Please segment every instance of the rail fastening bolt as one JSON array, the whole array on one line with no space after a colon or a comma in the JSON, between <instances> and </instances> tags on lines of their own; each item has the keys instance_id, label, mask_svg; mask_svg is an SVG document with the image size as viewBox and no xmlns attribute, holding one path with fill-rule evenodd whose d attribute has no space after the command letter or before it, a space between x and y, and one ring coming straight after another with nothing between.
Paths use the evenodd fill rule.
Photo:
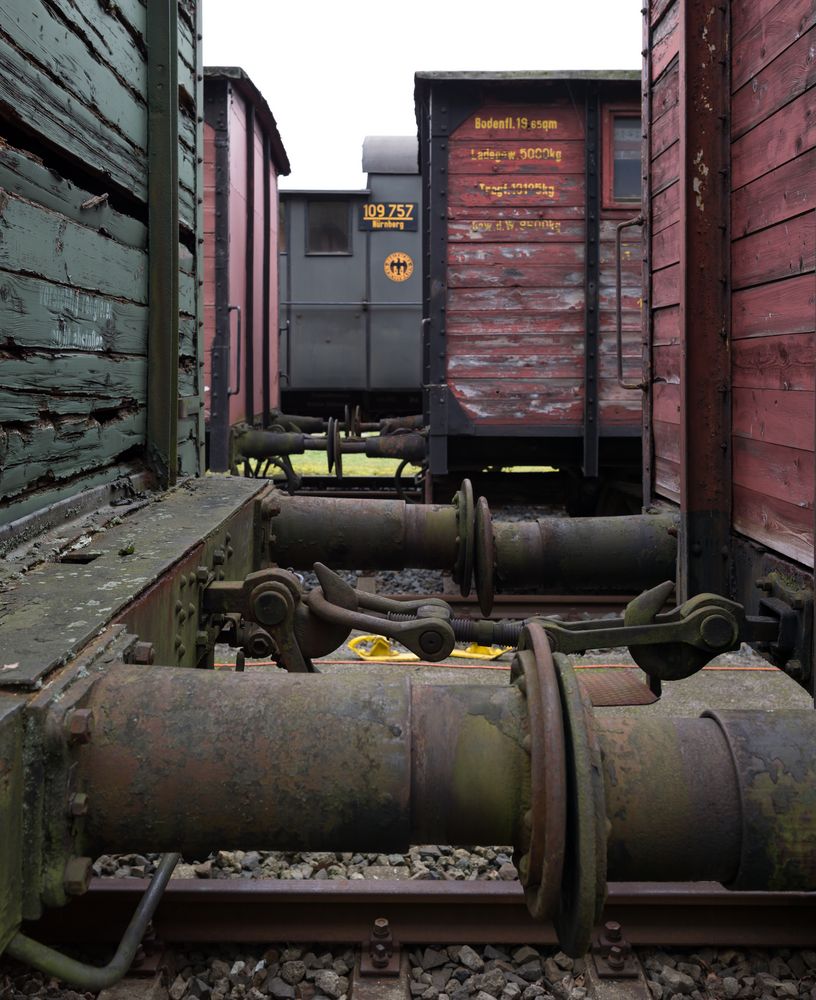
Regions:
<instances>
[{"instance_id":1,"label":"rail fastening bolt","mask_svg":"<svg viewBox=\"0 0 816 1000\"><path fill-rule=\"evenodd\" d=\"M622 935L621 926L617 921L607 921L604 926L605 935L608 940L617 942L621 940Z\"/></svg>"},{"instance_id":2,"label":"rail fastening bolt","mask_svg":"<svg viewBox=\"0 0 816 1000\"><path fill-rule=\"evenodd\" d=\"M387 918L376 918L374 921L372 935L377 938L383 938L388 936L390 932L390 925Z\"/></svg>"},{"instance_id":3,"label":"rail fastening bolt","mask_svg":"<svg viewBox=\"0 0 816 1000\"><path fill-rule=\"evenodd\" d=\"M66 864L63 877L63 888L67 895L76 896L84 894L89 886L92 874L92 859L88 857L71 857Z\"/></svg>"},{"instance_id":4,"label":"rail fastening bolt","mask_svg":"<svg viewBox=\"0 0 816 1000\"><path fill-rule=\"evenodd\" d=\"M89 709L75 709L66 714L65 727L70 744L88 744L92 737L95 725L94 713Z\"/></svg>"},{"instance_id":5,"label":"rail fastening bolt","mask_svg":"<svg viewBox=\"0 0 816 1000\"><path fill-rule=\"evenodd\" d=\"M610 948L607 961L610 967L618 969L623 968L625 964L625 957L621 947L614 945Z\"/></svg>"}]
</instances>

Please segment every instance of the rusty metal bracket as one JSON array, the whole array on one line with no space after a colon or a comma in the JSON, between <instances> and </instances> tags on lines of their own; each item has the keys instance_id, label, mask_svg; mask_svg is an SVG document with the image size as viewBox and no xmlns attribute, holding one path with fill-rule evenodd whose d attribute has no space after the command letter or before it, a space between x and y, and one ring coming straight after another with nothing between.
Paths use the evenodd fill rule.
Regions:
<instances>
[{"instance_id":1,"label":"rusty metal bracket","mask_svg":"<svg viewBox=\"0 0 816 1000\"><path fill-rule=\"evenodd\" d=\"M282 667L293 672L311 672L313 667L308 657L304 653L295 635L295 617L302 600L302 588L296 575L280 568L272 568L249 574L242 582L215 581L209 584L202 597L203 611L208 614L224 616L237 613L243 621L257 624L272 638L277 648Z\"/></svg>"},{"instance_id":2,"label":"rusty metal bracket","mask_svg":"<svg viewBox=\"0 0 816 1000\"><path fill-rule=\"evenodd\" d=\"M658 614L673 590L675 584L667 582L640 595L627 605L624 617L599 621L561 622L537 619L547 633L553 652L576 653L592 648L627 646L636 662L649 676L664 680L675 680L690 676L719 654L737 649L743 641L776 641L779 625L775 618L746 616L742 605L713 594L699 594L668 613Z\"/></svg>"},{"instance_id":3,"label":"rusty metal bracket","mask_svg":"<svg viewBox=\"0 0 816 1000\"><path fill-rule=\"evenodd\" d=\"M401 960L401 947L393 938L389 922L386 918L379 917L374 920L368 940L362 943L360 955L359 974L364 977L396 977L400 976Z\"/></svg>"},{"instance_id":4,"label":"rusty metal bracket","mask_svg":"<svg viewBox=\"0 0 816 1000\"><path fill-rule=\"evenodd\" d=\"M435 599L400 602L354 589L322 563L315 563L314 570L321 585L305 595L304 603L317 619L346 628L372 632L394 639L419 656L436 661L444 659L454 650L456 638L450 622L451 609L443 600ZM413 611L416 617L405 617ZM404 620L393 620L399 616Z\"/></svg>"},{"instance_id":5,"label":"rusty metal bracket","mask_svg":"<svg viewBox=\"0 0 816 1000\"><path fill-rule=\"evenodd\" d=\"M614 921L607 921L599 935L593 942L590 953L599 977L603 979L638 978L640 974L640 968L631 945L624 936L620 924Z\"/></svg>"},{"instance_id":6,"label":"rusty metal bracket","mask_svg":"<svg viewBox=\"0 0 816 1000\"><path fill-rule=\"evenodd\" d=\"M756 588L765 593L759 599L759 612L778 621L778 635L770 642L757 642L758 648L802 685L807 685L813 674L813 647L812 638L814 603L813 591L796 583L779 572L773 571L756 580Z\"/></svg>"}]
</instances>

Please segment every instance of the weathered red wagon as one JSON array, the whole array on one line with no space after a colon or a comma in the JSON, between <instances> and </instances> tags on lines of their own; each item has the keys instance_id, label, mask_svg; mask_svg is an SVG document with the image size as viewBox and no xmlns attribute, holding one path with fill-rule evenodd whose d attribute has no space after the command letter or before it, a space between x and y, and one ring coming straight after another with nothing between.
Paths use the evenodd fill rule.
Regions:
<instances>
[{"instance_id":1,"label":"weathered red wagon","mask_svg":"<svg viewBox=\"0 0 816 1000\"><path fill-rule=\"evenodd\" d=\"M208 467L221 472L229 467L229 427L243 421L251 425L265 422L268 413L279 405L278 352L278 176L289 174L289 163L273 116L263 96L241 68L212 66L204 70L204 261L205 265L204 324L205 413L207 436Z\"/></svg>"},{"instance_id":2,"label":"weathered red wagon","mask_svg":"<svg viewBox=\"0 0 816 1000\"><path fill-rule=\"evenodd\" d=\"M616 292L616 227L640 212L640 98L636 72L598 73L418 73L415 79L424 205L425 286L424 291L426 416L430 425L430 468L433 476L456 469L527 462L564 466L591 478L638 467L641 429L640 346L641 266L638 227L623 233L620 293ZM622 377L619 369L615 314L620 304L622 325Z\"/></svg>"},{"instance_id":3,"label":"weathered red wagon","mask_svg":"<svg viewBox=\"0 0 816 1000\"><path fill-rule=\"evenodd\" d=\"M804 679L810 673L814 520L814 331L816 327L816 5L810 0L724 0L715 6L695 0L649 0L644 23L644 115L645 245L647 430L644 494L680 506L680 596L711 589L783 619L790 642L785 657L792 673Z\"/></svg>"}]
</instances>

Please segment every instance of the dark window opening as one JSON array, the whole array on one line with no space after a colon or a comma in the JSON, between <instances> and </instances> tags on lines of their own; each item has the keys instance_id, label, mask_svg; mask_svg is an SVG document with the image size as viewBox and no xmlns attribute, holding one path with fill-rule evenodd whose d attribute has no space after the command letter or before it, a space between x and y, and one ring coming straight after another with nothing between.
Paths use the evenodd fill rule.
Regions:
<instances>
[{"instance_id":1,"label":"dark window opening","mask_svg":"<svg viewBox=\"0 0 816 1000\"><path fill-rule=\"evenodd\" d=\"M349 203L342 201L327 201L321 200L307 203L307 227L306 254L351 254L351 232Z\"/></svg>"},{"instance_id":2,"label":"dark window opening","mask_svg":"<svg viewBox=\"0 0 816 1000\"><path fill-rule=\"evenodd\" d=\"M278 225L278 249L279 253L283 254L288 252L287 235L287 211L286 204L282 201L279 202Z\"/></svg>"},{"instance_id":3,"label":"dark window opening","mask_svg":"<svg viewBox=\"0 0 816 1000\"><path fill-rule=\"evenodd\" d=\"M631 115L613 115L613 162L612 197L615 202L632 201L639 201L641 196L641 120L639 116Z\"/></svg>"}]
</instances>

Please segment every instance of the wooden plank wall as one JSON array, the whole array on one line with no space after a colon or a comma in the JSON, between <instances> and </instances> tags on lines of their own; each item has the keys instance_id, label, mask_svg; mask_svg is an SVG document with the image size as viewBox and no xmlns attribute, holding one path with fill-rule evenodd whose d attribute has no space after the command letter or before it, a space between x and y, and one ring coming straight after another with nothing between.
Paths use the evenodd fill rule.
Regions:
<instances>
[{"instance_id":1,"label":"wooden plank wall","mask_svg":"<svg viewBox=\"0 0 816 1000\"><path fill-rule=\"evenodd\" d=\"M583 98L571 100L566 87L546 100L524 103L495 100L482 106L455 130L450 142L448 210L447 381L464 410L478 422L494 424L561 425L581 432L584 402L585 164ZM624 422L640 425L640 394L620 389L616 378L614 239L614 223L632 213L605 212L602 223L600 412L602 429ZM641 290L633 242L628 244L623 293L628 375L637 381L640 369L638 335Z\"/></svg>"},{"instance_id":2,"label":"wooden plank wall","mask_svg":"<svg viewBox=\"0 0 816 1000\"><path fill-rule=\"evenodd\" d=\"M652 381L652 487L659 496L678 501L680 493L679 437L680 423L680 340L679 317L680 287L679 240L680 162L679 121L679 20L681 0L650 0L651 97L650 120L648 124L651 197L649 228L649 265L651 273L651 294L649 305Z\"/></svg>"},{"instance_id":3,"label":"wooden plank wall","mask_svg":"<svg viewBox=\"0 0 816 1000\"><path fill-rule=\"evenodd\" d=\"M813 566L814 480L814 331L816 327L816 86L816 3L810 0L732 0L732 113L731 117L732 199L732 375L733 521L735 530L807 566Z\"/></svg>"},{"instance_id":4,"label":"wooden plank wall","mask_svg":"<svg viewBox=\"0 0 816 1000\"><path fill-rule=\"evenodd\" d=\"M449 161L448 228L447 376L450 389L470 416L479 421L498 424L522 421L543 424L554 421L580 427L583 413L583 351L585 187L583 114L563 95L544 103L511 104L497 101L479 108L451 136Z\"/></svg>"},{"instance_id":5,"label":"wooden plank wall","mask_svg":"<svg viewBox=\"0 0 816 1000\"><path fill-rule=\"evenodd\" d=\"M104 9L96 0L70 0L56 5L43 0L0 0L0 119L0 520L9 520L90 481L113 477L123 462L141 454L144 441L147 388L148 261L146 252L147 132L145 37L146 8L139 0L126 0ZM198 311L196 165L196 31L187 0L180 7L181 100L180 191L182 252L180 338L180 395L198 396ZM198 472L198 422L195 416L180 435L195 447L184 447L184 472Z\"/></svg>"}]
</instances>

